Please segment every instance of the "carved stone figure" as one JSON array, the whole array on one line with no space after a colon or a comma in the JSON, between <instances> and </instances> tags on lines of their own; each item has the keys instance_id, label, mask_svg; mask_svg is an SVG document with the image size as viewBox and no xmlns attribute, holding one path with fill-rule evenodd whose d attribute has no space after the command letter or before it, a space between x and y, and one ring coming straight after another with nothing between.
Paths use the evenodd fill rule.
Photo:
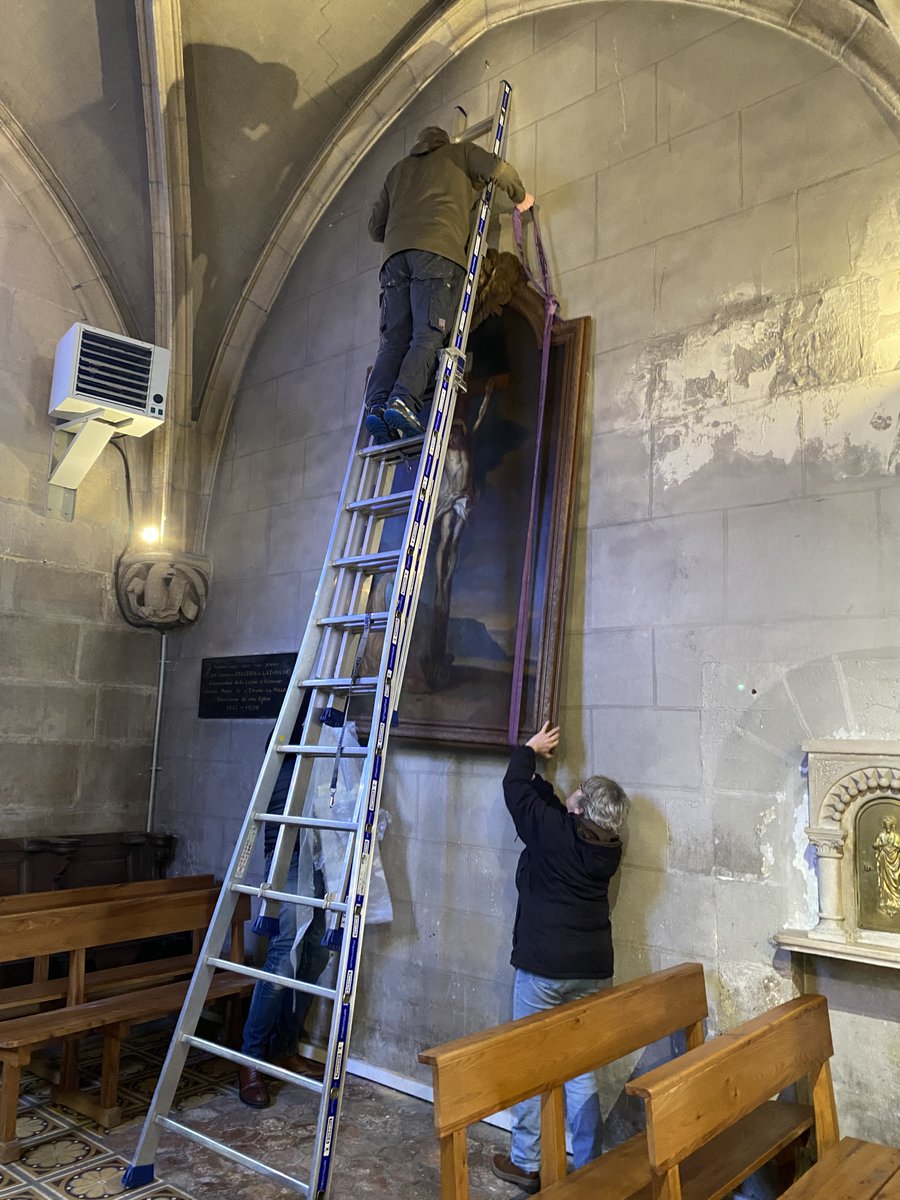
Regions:
<instances>
[{"instance_id":1,"label":"carved stone figure","mask_svg":"<svg viewBox=\"0 0 900 1200\"><path fill-rule=\"evenodd\" d=\"M122 560L116 575L117 592L123 615L131 624L164 629L190 625L196 622L205 607L210 584L211 566L208 559L184 554L175 557L160 553L136 553Z\"/></svg>"},{"instance_id":2,"label":"carved stone figure","mask_svg":"<svg viewBox=\"0 0 900 1200\"><path fill-rule=\"evenodd\" d=\"M894 917L900 909L900 835L896 831L896 822L894 816L885 816L882 820L882 832L878 834L873 844L875 853L879 898L878 909L888 917Z\"/></svg>"}]
</instances>

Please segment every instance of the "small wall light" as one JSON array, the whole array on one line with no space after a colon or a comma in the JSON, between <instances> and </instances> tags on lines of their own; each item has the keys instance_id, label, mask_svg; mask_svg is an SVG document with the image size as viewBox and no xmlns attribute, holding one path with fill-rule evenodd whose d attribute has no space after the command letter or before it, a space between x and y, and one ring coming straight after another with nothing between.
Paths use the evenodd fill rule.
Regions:
<instances>
[{"instance_id":1,"label":"small wall light","mask_svg":"<svg viewBox=\"0 0 900 1200\"><path fill-rule=\"evenodd\" d=\"M141 536L144 541L151 544L157 542L160 536L158 527L153 526L146 526L141 532Z\"/></svg>"}]
</instances>

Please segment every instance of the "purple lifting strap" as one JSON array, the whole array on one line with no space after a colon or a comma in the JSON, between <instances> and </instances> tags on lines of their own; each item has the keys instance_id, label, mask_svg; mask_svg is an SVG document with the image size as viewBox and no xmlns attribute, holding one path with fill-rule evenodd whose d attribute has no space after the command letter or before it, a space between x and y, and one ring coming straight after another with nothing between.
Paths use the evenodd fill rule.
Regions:
<instances>
[{"instance_id":1,"label":"purple lifting strap","mask_svg":"<svg viewBox=\"0 0 900 1200\"><path fill-rule=\"evenodd\" d=\"M530 267L524 245L521 213L515 208L513 212L513 225L516 248L528 279L545 301L545 315L533 475L518 615L508 727L508 742L514 746L518 739L524 684L524 668L528 637L526 622L530 604L534 550L534 524L537 512L542 450L544 417L553 321L559 309L559 302L553 290L549 268L540 233L536 207L531 208L534 247L541 278L537 278Z\"/></svg>"}]
</instances>

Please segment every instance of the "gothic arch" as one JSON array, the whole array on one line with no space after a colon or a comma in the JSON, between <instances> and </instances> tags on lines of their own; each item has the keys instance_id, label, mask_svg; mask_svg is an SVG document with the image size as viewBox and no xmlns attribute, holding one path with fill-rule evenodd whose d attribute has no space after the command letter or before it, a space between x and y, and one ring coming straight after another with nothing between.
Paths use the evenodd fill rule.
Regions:
<instances>
[{"instance_id":1,"label":"gothic arch","mask_svg":"<svg viewBox=\"0 0 900 1200\"><path fill-rule=\"evenodd\" d=\"M7 108L0 103L0 176L29 214L39 232L43 236L77 299L87 323L118 333L130 334L135 331L126 306L117 292L115 282L99 248L92 237L64 186L49 164Z\"/></svg>"},{"instance_id":2,"label":"gothic arch","mask_svg":"<svg viewBox=\"0 0 900 1200\"><path fill-rule=\"evenodd\" d=\"M482 0L455 0L411 40L361 96L301 181L249 275L224 331L203 388L200 429L213 454L206 464L200 521L195 540L199 549L204 543L210 493L235 394L248 355L305 240L362 157L439 71L488 31L507 22L562 6L555 0L496 0L489 6ZM653 0L717 9L767 24L803 40L842 63L900 120L900 45L889 29L852 0L679 0Z\"/></svg>"}]
</instances>

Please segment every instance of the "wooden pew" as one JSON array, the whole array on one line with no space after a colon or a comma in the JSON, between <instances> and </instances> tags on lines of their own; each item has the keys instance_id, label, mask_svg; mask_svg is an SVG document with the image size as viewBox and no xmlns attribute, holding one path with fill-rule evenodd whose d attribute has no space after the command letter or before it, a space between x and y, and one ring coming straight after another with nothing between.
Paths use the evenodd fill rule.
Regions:
<instances>
[{"instance_id":1,"label":"wooden pew","mask_svg":"<svg viewBox=\"0 0 900 1200\"><path fill-rule=\"evenodd\" d=\"M217 888L193 889L68 905L64 893L57 893L62 906L30 912L0 913L0 946L7 960L68 952L69 963L64 1006L0 1021L0 1060L4 1066L0 1094L0 1163L18 1158L15 1128L21 1068L29 1064L34 1050L57 1040L73 1039L95 1030L103 1034L103 1059L99 1101L79 1092L74 1042L64 1056L54 1097L110 1128L120 1120L117 1102L118 1074L122 1039L132 1025L179 1010L188 986L187 980L159 985L157 979L127 992L88 1001L85 959L88 948L187 931L198 934L207 928L220 893ZM216 972L210 998L239 995L253 987L253 980L233 972ZM249 898L239 895L231 932L231 955L234 962L243 962L243 925L250 913Z\"/></svg>"},{"instance_id":2,"label":"wooden pew","mask_svg":"<svg viewBox=\"0 0 900 1200\"><path fill-rule=\"evenodd\" d=\"M654 1200L679 1200L701 1196L706 1200L719 1200L813 1125L819 1157L835 1148L840 1137L829 1063L833 1051L827 1004L822 996L806 996L789 1001L715 1039L677 1061L668 1063L629 1082L625 1090L644 1099L647 1119L647 1142ZM810 1080L813 1107L769 1099L801 1079Z\"/></svg>"},{"instance_id":3,"label":"wooden pew","mask_svg":"<svg viewBox=\"0 0 900 1200\"><path fill-rule=\"evenodd\" d=\"M562 1087L567 1080L621 1058L684 1029L689 1049L703 1044L703 1022L708 1013L702 967L698 964L683 964L557 1007L421 1052L418 1060L432 1066L435 1128L440 1143L442 1200L468 1200L467 1126L526 1098L542 1095L542 1130L541 1195L578 1200L620 1200L649 1194L650 1171L644 1135L637 1135L579 1171L566 1175Z\"/></svg>"},{"instance_id":4,"label":"wooden pew","mask_svg":"<svg viewBox=\"0 0 900 1200\"><path fill-rule=\"evenodd\" d=\"M0 897L0 916L37 912L64 906L106 902L118 899L170 894L211 888L216 883L212 874L88 887ZM87 994L92 998L123 991L132 986L142 986L152 979L163 982L179 979L192 972L199 946L195 941L194 954L162 958L150 962L126 964L92 972L86 977ZM67 982L65 978L49 979L49 955L37 955L33 957L32 983L0 987L0 1013L7 1015L22 1015L66 998ZM5 946L0 946L0 962L13 961Z\"/></svg>"}]
</instances>

